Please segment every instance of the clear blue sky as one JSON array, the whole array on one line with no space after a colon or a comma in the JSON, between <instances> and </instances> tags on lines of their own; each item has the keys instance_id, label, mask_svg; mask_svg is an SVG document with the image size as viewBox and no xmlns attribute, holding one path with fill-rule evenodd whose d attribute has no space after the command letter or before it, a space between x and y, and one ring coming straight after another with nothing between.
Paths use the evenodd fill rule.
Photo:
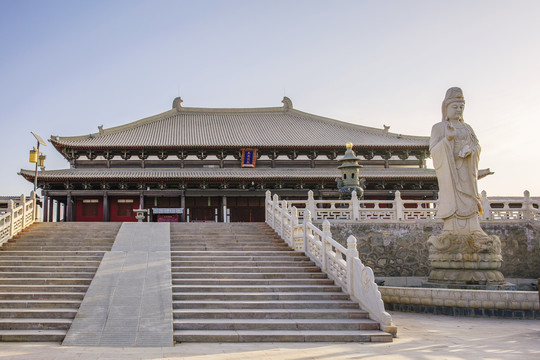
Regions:
<instances>
[{"instance_id":1,"label":"clear blue sky","mask_svg":"<svg viewBox=\"0 0 540 360\"><path fill-rule=\"evenodd\" d=\"M392 132L428 136L432 125L440 120L440 105L448 87L462 86L466 99L465 121L473 126L482 146L480 168L490 168L496 174L480 181L480 188L492 195L521 195L526 188L535 196L540 196L540 169L537 158L540 141L540 1L442 1L426 0L374 1L167 1L0 0L0 111L2 155L1 195L28 193L33 186L16 174L22 168L29 168L28 151L35 143L30 131L34 131L48 139L52 135L69 136L96 132L98 124L111 127L169 110L175 96L182 96L185 106L216 107L244 107L279 106L284 94L291 98L295 108L311 113L378 128L389 124ZM66 168L68 164L50 145L45 148L48 169Z\"/></svg>"}]
</instances>

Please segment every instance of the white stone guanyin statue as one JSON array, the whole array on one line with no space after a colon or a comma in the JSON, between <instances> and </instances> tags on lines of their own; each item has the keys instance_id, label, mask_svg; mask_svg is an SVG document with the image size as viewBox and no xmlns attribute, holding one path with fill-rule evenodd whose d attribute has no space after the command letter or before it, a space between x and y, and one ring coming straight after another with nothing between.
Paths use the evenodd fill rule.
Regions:
<instances>
[{"instance_id":1,"label":"white stone guanyin statue","mask_svg":"<svg viewBox=\"0 0 540 360\"><path fill-rule=\"evenodd\" d=\"M442 121L433 126L430 139L430 150L436 172L439 185L439 205L436 218L444 219L444 230L462 232L482 231L479 224L478 215L482 213L482 205L477 186L478 165L480 152L480 146L477 138L472 128L463 121L463 113L465 102L461 88L453 87L448 90L442 105Z\"/></svg>"},{"instance_id":2,"label":"white stone guanyin statue","mask_svg":"<svg viewBox=\"0 0 540 360\"><path fill-rule=\"evenodd\" d=\"M453 87L448 90L442 105L442 121L433 125L430 141L430 150L439 185L439 201L436 216L444 221L442 234L431 236L427 242L432 270L427 281L431 283L445 285L464 285L497 286L505 283L504 277L498 270L502 263L500 239L496 236L486 234L480 226L479 217L483 210L480 196L478 192L477 183L480 146L473 129L462 120L465 102L461 88Z\"/></svg>"}]
</instances>

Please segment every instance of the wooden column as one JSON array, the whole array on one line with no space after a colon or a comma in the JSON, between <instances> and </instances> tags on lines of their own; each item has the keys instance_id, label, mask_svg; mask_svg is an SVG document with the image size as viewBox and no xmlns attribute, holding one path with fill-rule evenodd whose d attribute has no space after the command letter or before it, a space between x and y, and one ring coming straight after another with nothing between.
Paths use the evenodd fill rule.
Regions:
<instances>
[{"instance_id":1,"label":"wooden column","mask_svg":"<svg viewBox=\"0 0 540 360\"><path fill-rule=\"evenodd\" d=\"M53 217L54 203L54 199L51 197L49 197L49 201L48 205L49 209L48 214L48 220L49 222L53 222Z\"/></svg>"},{"instance_id":2,"label":"wooden column","mask_svg":"<svg viewBox=\"0 0 540 360\"><path fill-rule=\"evenodd\" d=\"M226 210L224 210L227 206L227 196L225 195L223 195L222 198L221 214L222 218L222 222L226 222Z\"/></svg>"},{"instance_id":3,"label":"wooden column","mask_svg":"<svg viewBox=\"0 0 540 360\"><path fill-rule=\"evenodd\" d=\"M181 203L180 207L184 210L183 211L181 215L181 222L186 222L186 215L185 200L185 196L183 193L180 197L180 201Z\"/></svg>"},{"instance_id":4,"label":"wooden column","mask_svg":"<svg viewBox=\"0 0 540 360\"><path fill-rule=\"evenodd\" d=\"M48 209L49 211L48 202L49 198L46 192L44 192L42 207L43 209L43 222L47 222L48 220Z\"/></svg>"},{"instance_id":5,"label":"wooden column","mask_svg":"<svg viewBox=\"0 0 540 360\"><path fill-rule=\"evenodd\" d=\"M66 221L70 222L73 221L73 211L72 200L71 191L68 191L67 196L67 206L66 217Z\"/></svg>"},{"instance_id":6,"label":"wooden column","mask_svg":"<svg viewBox=\"0 0 540 360\"><path fill-rule=\"evenodd\" d=\"M103 196L103 221L106 222L110 221L109 212L108 195L106 191Z\"/></svg>"},{"instance_id":7,"label":"wooden column","mask_svg":"<svg viewBox=\"0 0 540 360\"><path fill-rule=\"evenodd\" d=\"M56 202L56 222L60 222L61 205L60 201L58 199Z\"/></svg>"}]
</instances>

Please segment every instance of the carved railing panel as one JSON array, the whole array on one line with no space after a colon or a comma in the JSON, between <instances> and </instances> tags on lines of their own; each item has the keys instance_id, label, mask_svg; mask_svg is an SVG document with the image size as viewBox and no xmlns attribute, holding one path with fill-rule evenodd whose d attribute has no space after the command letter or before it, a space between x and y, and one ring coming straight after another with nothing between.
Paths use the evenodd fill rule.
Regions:
<instances>
[{"instance_id":1,"label":"carved railing panel","mask_svg":"<svg viewBox=\"0 0 540 360\"><path fill-rule=\"evenodd\" d=\"M36 214L35 209L35 198L32 192L31 197L27 200L23 194L18 200L10 200L7 202L8 206L0 216L0 246L14 236L26 228L34 223Z\"/></svg>"}]
</instances>

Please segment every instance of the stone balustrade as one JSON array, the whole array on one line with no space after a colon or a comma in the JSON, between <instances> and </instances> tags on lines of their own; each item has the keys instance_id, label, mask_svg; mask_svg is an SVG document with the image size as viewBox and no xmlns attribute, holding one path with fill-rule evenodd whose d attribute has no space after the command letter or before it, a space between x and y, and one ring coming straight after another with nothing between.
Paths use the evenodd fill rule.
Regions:
<instances>
[{"instance_id":1,"label":"stone balustrade","mask_svg":"<svg viewBox=\"0 0 540 360\"><path fill-rule=\"evenodd\" d=\"M299 216L295 206L289 208L288 201L280 201L277 195L271 197L271 193L267 190L265 203L266 217L266 223L270 226L286 241L289 246L298 251L303 251L338 285L356 301L360 304L361 308L369 312L371 318L380 323L382 330L395 334L397 330L393 323L390 315L385 310L381 295L375 282L373 271L368 267L363 265L358 255L356 238L352 235L348 239L346 248L334 240L331 235L329 220L324 220L322 230L312 223L310 209L303 209L303 222L299 223Z\"/></svg>"},{"instance_id":2,"label":"stone balustrade","mask_svg":"<svg viewBox=\"0 0 540 360\"><path fill-rule=\"evenodd\" d=\"M298 214L299 221L303 219L305 210L309 210L313 221L326 220L341 222L354 222L358 221L377 222L394 222L398 221L409 222L435 219L438 204L438 200L410 200L402 199L400 192L396 190L394 200L358 200L354 194L351 200L315 200L311 190L306 200L287 200L287 208L295 207ZM480 216L480 220L508 221L540 221L540 198L531 198L528 191L524 191L524 197L487 197L486 191L482 191L482 200L484 211Z\"/></svg>"},{"instance_id":3,"label":"stone balustrade","mask_svg":"<svg viewBox=\"0 0 540 360\"><path fill-rule=\"evenodd\" d=\"M28 199L23 195L17 200L7 200L7 208L2 210L0 217L0 246L14 236L35 222L37 218L37 210L35 194L32 191L30 198Z\"/></svg>"}]
</instances>

